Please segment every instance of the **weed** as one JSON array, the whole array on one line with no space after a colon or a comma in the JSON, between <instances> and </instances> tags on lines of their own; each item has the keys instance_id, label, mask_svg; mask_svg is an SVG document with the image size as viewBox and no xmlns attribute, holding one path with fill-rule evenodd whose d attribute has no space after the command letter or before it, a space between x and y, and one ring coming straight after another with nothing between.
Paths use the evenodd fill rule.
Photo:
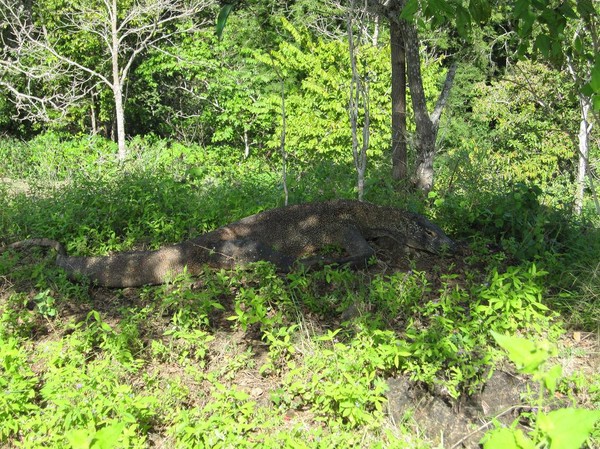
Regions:
<instances>
[{"instance_id":1,"label":"weed","mask_svg":"<svg viewBox=\"0 0 600 449\"><path fill-rule=\"evenodd\" d=\"M264 365L260 367L259 372L263 374L268 373L275 373L279 374L285 369L294 369L296 365L293 360L296 351L292 339L294 334L299 326L296 324L288 327L281 327L273 331L264 331L263 338L269 346L269 351L268 360Z\"/></svg>"},{"instance_id":2,"label":"weed","mask_svg":"<svg viewBox=\"0 0 600 449\"><path fill-rule=\"evenodd\" d=\"M391 374L400 367L401 359L410 355L409 349L390 332L378 331L367 331L359 333L348 345L338 341L338 331L330 332L316 340L324 346L313 354L304 358L304 366L291 370L287 377L287 388L297 400L293 398L289 405L309 405L318 416L326 422L339 424L349 428L380 425L383 418L383 405L387 388L380 375L384 373Z\"/></svg>"},{"instance_id":3,"label":"weed","mask_svg":"<svg viewBox=\"0 0 600 449\"><path fill-rule=\"evenodd\" d=\"M234 389L228 388L221 384L215 383L211 401L204 407L179 412L174 418L175 425L170 429L170 433L174 438L178 447L249 447L248 433L260 425L255 419L256 403L250 400L247 393Z\"/></svg>"},{"instance_id":4,"label":"weed","mask_svg":"<svg viewBox=\"0 0 600 449\"><path fill-rule=\"evenodd\" d=\"M55 298L50 295L50 290L44 290L36 295L33 299L36 305L38 312L43 316L47 318L51 318L56 316L57 312L55 305L56 301Z\"/></svg>"},{"instance_id":5,"label":"weed","mask_svg":"<svg viewBox=\"0 0 600 449\"><path fill-rule=\"evenodd\" d=\"M547 306L543 304L542 299L543 290L540 281L548 272L537 269L535 263L524 269L520 267L509 267L505 273L500 274L496 271L493 272L488 284L475 293L485 302L474 310L484 318L484 326L500 332L513 332L520 328L533 328L539 333L549 324L551 315Z\"/></svg>"}]
</instances>

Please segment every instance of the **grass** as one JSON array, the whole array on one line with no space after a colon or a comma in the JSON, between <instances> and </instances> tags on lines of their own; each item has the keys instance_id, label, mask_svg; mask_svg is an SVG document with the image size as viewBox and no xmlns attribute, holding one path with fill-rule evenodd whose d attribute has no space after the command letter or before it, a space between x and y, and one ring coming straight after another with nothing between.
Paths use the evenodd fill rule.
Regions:
<instances>
[{"instance_id":1,"label":"grass","mask_svg":"<svg viewBox=\"0 0 600 449\"><path fill-rule=\"evenodd\" d=\"M0 253L0 429L0 443L9 447L374 447L440 447L409 419L394 423L389 419L386 379L404 375L431 389L444 391L449 401L477 391L503 357L490 331L557 342L562 349L560 359L575 365L558 384L558 391L576 407L592 409L600 407L600 378L591 365L598 360L597 331L597 256L594 230L576 235L579 223L571 218L546 222L557 211L530 207L537 195L527 193L526 201L506 215L512 201L489 200L497 209L469 206L461 210L459 198L434 199L430 214L470 245L463 258L405 258L384 245L378 248L378 261L362 272L335 267L280 275L267 264L258 264L249 270L208 270L192 280L184 275L163 286L113 290L72 283L53 264L53 255L38 250ZM45 182L31 182L31 173L49 173L51 169L14 162L11 175L29 181L27 190L4 190L0 196L0 235L5 243L28 237L47 237L62 241L73 255L104 254L113 251L148 248L176 242L250 214L281 204L280 184L273 166L257 160L243 162L233 155L187 150L185 162L167 146L160 146L153 155L150 148L142 160L132 160L120 172L91 158L83 172L74 170L73 161L59 162ZM293 198L298 201L351 195L351 184L340 167L324 165L315 172L291 176ZM373 201L390 203L396 194L375 183L369 195ZM576 328L587 346L573 344L570 328ZM324 176L332 178L327 186L315 181Z\"/></svg>"}]
</instances>

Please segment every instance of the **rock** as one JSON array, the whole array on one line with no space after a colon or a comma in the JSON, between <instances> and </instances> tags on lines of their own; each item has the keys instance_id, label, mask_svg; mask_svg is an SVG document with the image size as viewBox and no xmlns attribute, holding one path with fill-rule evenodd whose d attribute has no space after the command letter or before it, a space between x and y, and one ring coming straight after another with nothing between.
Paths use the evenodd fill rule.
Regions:
<instances>
[{"instance_id":1,"label":"rock","mask_svg":"<svg viewBox=\"0 0 600 449\"><path fill-rule=\"evenodd\" d=\"M438 392L431 392L420 384L404 377L388 379L388 404L390 418L396 423L403 422L407 413L411 413L412 420L416 423L420 431L432 442L445 448L461 447L466 448L479 448L479 442L491 425L487 427L482 425L498 415L501 422L508 425L518 416L521 394L529 388L526 381L518 377L502 371L496 371L486 383L480 392L472 396L455 400Z\"/></svg>"}]
</instances>

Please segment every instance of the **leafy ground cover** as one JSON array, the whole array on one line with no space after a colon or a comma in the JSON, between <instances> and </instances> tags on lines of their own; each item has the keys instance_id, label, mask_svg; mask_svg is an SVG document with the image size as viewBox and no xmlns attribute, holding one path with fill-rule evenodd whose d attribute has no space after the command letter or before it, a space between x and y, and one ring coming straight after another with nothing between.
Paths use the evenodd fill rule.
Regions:
<instances>
[{"instance_id":1,"label":"leafy ground cover","mask_svg":"<svg viewBox=\"0 0 600 449\"><path fill-rule=\"evenodd\" d=\"M368 197L374 202L402 204L429 214L464 246L459 255L445 258L406 255L385 241L377 242L377 258L367 270L355 271L340 267L281 275L264 263L247 270L209 270L194 279L182 275L164 286L117 290L72 283L53 264L53 254L39 250L0 253L0 443L9 447L105 448L118 447L444 447L439 437L431 437L409 411L399 420L390 420L387 379L403 377L429 390L440 392L448 403L479 392L495 369L507 369L504 347L517 367L539 385L538 393L524 397L514 427L504 427L488 415L486 447L593 447L599 442L595 411L600 405L598 365L598 295L600 280L597 226L541 202L541 192L524 184L474 193L446 195L438 191L425 201L403 197L372 179ZM3 243L34 236L60 239L75 256L139 248L153 248L189 237L263 209L281 205L280 183L276 168L258 160L243 160L229 153L156 144L120 168L97 154L75 171L73 160L40 159L27 165L11 152L0 197L0 235ZM291 173L290 182L294 202L352 195L351 171L344 165L322 164L310 172ZM582 425L556 428L555 423L567 419Z\"/></svg>"}]
</instances>

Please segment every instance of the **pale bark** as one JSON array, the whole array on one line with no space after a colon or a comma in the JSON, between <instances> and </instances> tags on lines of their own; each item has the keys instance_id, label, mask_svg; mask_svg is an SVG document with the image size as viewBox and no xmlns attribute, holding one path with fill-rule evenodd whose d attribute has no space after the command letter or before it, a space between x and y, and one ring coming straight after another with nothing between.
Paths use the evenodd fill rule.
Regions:
<instances>
[{"instance_id":1,"label":"pale bark","mask_svg":"<svg viewBox=\"0 0 600 449\"><path fill-rule=\"evenodd\" d=\"M281 125L282 127L280 137L280 152L282 159L282 181L284 196L284 205L288 206L289 194L287 180L287 162L286 139L286 130L287 118L285 102L285 80L281 72L278 68L271 54L271 61L273 69L279 79L280 85L281 109Z\"/></svg>"},{"instance_id":2,"label":"pale bark","mask_svg":"<svg viewBox=\"0 0 600 449\"><path fill-rule=\"evenodd\" d=\"M567 57L567 69L576 85L580 91L578 96L580 111L580 121L578 135L578 161L576 179L576 188L574 202L574 212L579 215L583 210L585 187L585 180L587 175L591 191L597 214L600 214L600 205L595 188L593 175L588 171L589 159L589 145L593 124L590 116L593 110L590 96L585 95L581 92L581 88L585 83L581 78L571 57ZM598 54L598 40L592 23L588 23L589 31L592 35L592 41L595 53ZM591 74L592 66L588 62L587 71Z\"/></svg>"},{"instance_id":3,"label":"pale bark","mask_svg":"<svg viewBox=\"0 0 600 449\"><path fill-rule=\"evenodd\" d=\"M119 60L119 39L118 9L117 0L112 0L112 4L105 2L110 23L110 50L112 69L112 82L111 86L113 91L115 110L115 118L117 126L118 158L120 161L124 161L126 157L125 122L125 114L123 94L124 81L127 75L128 67L124 68L122 75Z\"/></svg>"},{"instance_id":4,"label":"pale bark","mask_svg":"<svg viewBox=\"0 0 600 449\"><path fill-rule=\"evenodd\" d=\"M350 60L352 73L349 96L349 115L351 127L352 139L352 149L354 162L357 175L357 192L359 201L363 201L364 194L365 178L367 163L367 151L369 146L370 130L369 97L369 89L368 82L361 78L357 68L356 57L356 50L354 42L353 25L352 16L349 14L347 18L347 28ZM359 143L358 132L359 112L362 104L363 112L362 141ZM351 8L355 5L353 0L351 2Z\"/></svg>"},{"instance_id":5,"label":"pale bark","mask_svg":"<svg viewBox=\"0 0 600 449\"><path fill-rule=\"evenodd\" d=\"M589 152L589 134L591 130L591 125L588 121L588 116L591 106L589 100L582 96L580 96L580 111L581 115L578 136L579 145L578 146L579 151L577 177L576 182L576 189L574 210L576 214L582 214L583 206L585 182Z\"/></svg>"},{"instance_id":6,"label":"pale bark","mask_svg":"<svg viewBox=\"0 0 600 449\"><path fill-rule=\"evenodd\" d=\"M593 117L591 103L591 98L579 93L578 97L580 110L579 127L576 138L571 121L557 115L552 103L548 103L544 98L544 94L538 91L534 83L530 78L530 73L522 68L521 64L517 64L513 67L519 71L520 77L506 79L528 92L535 103L542 108L559 123L561 129L570 139L577 154L577 167L573 211L577 214L581 213L583 206L585 190L585 179L587 178L597 214L600 214L600 201L597 195L594 177L588 168L589 164L589 156L590 138L593 125L590 121ZM578 75L571 58L567 58L566 68L576 85L582 86L582 82Z\"/></svg>"}]
</instances>

